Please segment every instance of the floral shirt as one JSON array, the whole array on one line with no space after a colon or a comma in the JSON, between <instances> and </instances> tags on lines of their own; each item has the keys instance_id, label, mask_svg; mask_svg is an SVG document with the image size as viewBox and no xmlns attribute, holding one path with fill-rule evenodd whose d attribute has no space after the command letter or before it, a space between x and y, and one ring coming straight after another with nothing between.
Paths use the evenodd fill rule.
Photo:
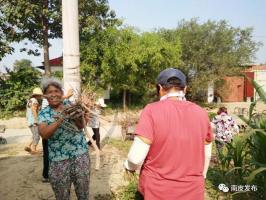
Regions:
<instances>
[{"instance_id":1,"label":"floral shirt","mask_svg":"<svg viewBox=\"0 0 266 200\"><path fill-rule=\"evenodd\" d=\"M67 129L64 127L66 122L63 122L52 136L48 140L49 161L60 161L75 157L84 153L88 152L88 148L85 136L82 130L78 131L71 131ZM49 125L55 121L54 116L58 113L49 106L47 106L47 107L41 110L39 114L39 123L45 123Z\"/></svg>"},{"instance_id":2,"label":"floral shirt","mask_svg":"<svg viewBox=\"0 0 266 200\"><path fill-rule=\"evenodd\" d=\"M215 132L216 133L215 140L222 142L230 143L234 135L239 132L239 128L235 122L232 117L225 113L221 113L220 115L215 116L212 122L215 126L216 129Z\"/></svg>"}]
</instances>

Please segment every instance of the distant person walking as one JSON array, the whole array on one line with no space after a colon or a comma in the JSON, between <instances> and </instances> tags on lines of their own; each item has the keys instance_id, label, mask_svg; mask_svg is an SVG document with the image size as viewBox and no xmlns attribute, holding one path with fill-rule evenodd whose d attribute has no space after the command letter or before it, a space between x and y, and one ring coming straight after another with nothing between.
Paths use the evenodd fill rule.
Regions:
<instances>
[{"instance_id":1,"label":"distant person walking","mask_svg":"<svg viewBox=\"0 0 266 200\"><path fill-rule=\"evenodd\" d=\"M239 128L238 126L231 116L228 114L227 109L226 107L220 107L218 111L216 116L213 118L212 123L214 125L215 129L215 141L217 149L219 152L222 151L223 148L225 144L231 143L231 142L233 139L234 135L238 134L239 132Z\"/></svg>"},{"instance_id":2,"label":"distant person walking","mask_svg":"<svg viewBox=\"0 0 266 200\"><path fill-rule=\"evenodd\" d=\"M30 128L32 135L32 137L30 143L23 149L26 151L33 154L38 153L37 150L37 146L39 142L40 138L40 136L38 130L38 113L40 109L42 97L43 94L41 89L39 88L35 88L32 93L31 97L30 98L27 102L26 111L26 116L29 128Z\"/></svg>"},{"instance_id":3,"label":"distant person walking","mask_svg":"<svg viewBox=\"0 0 266 200\"><path fill-rule=\"evenodd\" d=\"M100 115L103 108L107 107L108 106L104 103L104 99L103 98L99 98L96 103L96 109L94 110L95 114L92 118L89 124L89 125L92 129L94 134L93 133L92 139L96 141L96 144L99 149L101 149L100 146L100 124L99 115ZM89 140L88 144L91 145L91 143Z\"/></svg>"},{"instance_id":4,"label":"distant person walking","mask_svg":"<svg viewBox=\"0 0 266 200\"><path fill-rule=\"evenodd\" d=\"M211 142L213 137L208 116L205 110L192 102L186 101L185 97L186 87L186 77L181 71L173 68L169 68L162 71L157 78L157 90L161 101L153 103L147 105L142 112L135 132L136 136L129 152L127 160L124 165L127 170L133 172L142 165L140 173L139 184L138 189L146 200L203 200L204 198L204 179L203 174L205 151L204 153L205 145Z\"/></svg>"}]
</instances>

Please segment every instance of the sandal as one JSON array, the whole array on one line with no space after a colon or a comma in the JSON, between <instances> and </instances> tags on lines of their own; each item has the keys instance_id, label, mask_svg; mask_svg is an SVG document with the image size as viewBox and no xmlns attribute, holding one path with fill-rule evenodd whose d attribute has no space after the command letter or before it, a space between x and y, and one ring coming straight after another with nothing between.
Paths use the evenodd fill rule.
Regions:
<instances>
[{"instance_id":1,"label":"sandal","mask_svg":"<svg viewBox=\"0 0 266 200\"><path fill-rule=\"evenodd\" d=\"M30 147L25 147L24 150L30 153L32 152L30 151L32 151Z\"/></svg>"},{"instance_id":2,"label":"sandal","mask_svg":"<svg viewBox=\"0 0 266 200\"><path fill-rule=\"evenodd\" d=\"M30 150L32 151L30 152L32 155L41 154L41 152L37 151Z\"/></svg>"}]
</instances>

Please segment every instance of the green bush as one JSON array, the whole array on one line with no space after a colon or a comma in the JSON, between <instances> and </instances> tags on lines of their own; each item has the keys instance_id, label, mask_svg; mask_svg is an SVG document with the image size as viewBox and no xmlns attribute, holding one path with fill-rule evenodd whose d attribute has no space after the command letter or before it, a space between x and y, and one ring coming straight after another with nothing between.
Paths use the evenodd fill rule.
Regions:
<instances>
[{"instance_id":1,"label":"green bush","mask_svg":"<svg viewBox=\"0 0 266 200\"><path fill-rule=\"evenodd\" d=\"M41 73L31 67L17 67L15 71L8 71L9 77L5 80L1 78L0 79L0 108L1 116L2 118L12 114L15 112L21 111L25 109L27 100L32 92L33 88L39 85L40 81Z\"/></svg>"},{"instance_id":2,"label":"green bush","mask_svg":"<svg viewBox=\"0 0 266 200\"><path fill-rule=\"evenodd\" d=\"M252 136L251 136L249 141L251 157L251 166L250 166L252 170L248 177L246 179L248 183L252 184L257 185L258 189L258 191L253 195L257 198L254 199L265 199L266 197L266 190L265 192L266 184L266 150L265 152L266 146L266 129L262 129L260 130L256 130ZM261 123L258 124L261 125Z\"/></svg>"},{"instance_id":3,"label":"green bush","mask_svg":"<svg viewBox=\"0 0 266 200\"><path fill-rule=\"evenodd\" d=\"M266 199L266 150L266 123L265 114L261 113L253 113L256 102L251 104L249 111L249 119L242 117L240 118L247 123L251 129L249 129L242 135L235 137L232 143L226 145L226 148L221 152L217 152L218 164L216 164L209 169L208 178L208 184L212 186L209 188L217 191L211 197L218 199L220 196L226 199L249 200ZM229 186L236 185L254 185L257 187L257 191L247 191L222 193L221 191L217 190L217 187L221 182ZM250 80L262 100L266 103L266 92L254 80Z\"/></svg>"},{"instance_id":4,"label":"green bush","mask_svg":"<svg viewBox=\"0 0 266 200\"><path fill-rule=\"evenodd\" d=\"M208 116L210 121L212 121L212 119L218 114L213 112L208 112Z\"/></svg>"}]
</instances>

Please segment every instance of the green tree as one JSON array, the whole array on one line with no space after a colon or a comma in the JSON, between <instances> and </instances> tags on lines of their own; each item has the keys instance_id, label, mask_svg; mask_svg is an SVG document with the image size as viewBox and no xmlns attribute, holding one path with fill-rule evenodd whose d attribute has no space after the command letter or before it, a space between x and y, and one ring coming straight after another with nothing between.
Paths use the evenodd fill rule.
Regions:
<instances>
[{"instance_id":1,"label":"green tree","mask_svg":"<svg viewBox=\"0 0 266 200\"><path fill-rule=\"evenodd\" d=\"M79 0L79 13L80 35L80 39L81 41L85 39L85 40L89 37L93 36L99 32L109 27L114 27L118 25L121 25L121 20L117 19L116 16L115 11L110 9L109 5L108 4L108 0Z\"/></svg>"},{"instance_id":2,"label":"green tree","mask_svg":"<svg viewBox=\"0 0 266 200\"><path fill-rule=\"evenodd\" d=\"M38 45L43 48L44 56L45 73L49 76L51 72L49 64L49 45L48 39L58 38L62 37L62 22L61 0L44 0L40 1L30 0L2 0L0 10L1 22L1 29L7 39L7 41L18 42L22 41L26 39ZM99 27L103 28L107 25L115 21L115 13L109 10L108 2L105 0L79 0L80 18L80 28L89 31L99 29ZM24 48L20 51L26 51L30 54L39 55L38 49L30 49Z\"/></svg>"},{"instance_id":3,"label":"green tree","mask_svg":"<svg viewBox=\"0 0 266 200\"><path fill-rule=\"evenodd\" d=\"M126 106L126 97L128 92L143 92L149 90L150 86L154 87L155 79L159 71L170 66L176 66L180 61L180 44L178 40L174 42L169 42L156 33L138 33L131 27L120 29L112 27L102 31L98 34L81 43L81 61L83 82L87 82L94 83L99 86L106 86L111 83L112 88L119 91L123 91L123 101L124 109Z\"/></svg>"},{"instance_id":4,"label":"green tree","mask_svg":"<svg viewBox=\"0 0 266 200\"><path fill-rule=\"evenodd\" d=\"M251 63L260 44L252 40L252 28L248 28L242 29L233 27L223 20L219 21L210 21L200 24L196 18L189 21L181 21L175 30L161 30L160 33L169 41L173 41L176 37L180 37L182 48L182 54L181 59L183 63L181 67L188 75L189 69L194 75L190 83L191 91L194 98L199 92L206 91L209 81L218 81L227 75L239 74L240 72L247 63Z\"/></svg>"},{"instance_id":5,"label":"green tree","mask_svg":"<svg viewBox=\"0 0 266 200\"><path fill-rule=\"evenodd\" d=\"M6 26L4 32L9 40L14 42L18 42L22 41L26 39L38 45L43 48L45 69L45 73L50 76L49 55L49 44L48 39L58 38L61 37L61 10L60 1L54 0L50 0L36 1L32 0L28 1L24 0L19 1L15 0L2 0L2 5L0 11ZM38 49L30 49L24 48L20 51L26 51L30 54L36 55L40 55Z\"/></svg>"},{"instance_id":6,"label":"green tree","mask_svg":"<svg viewBox=\"0 0 266 200\"><path fill-rule=\"evenodd\" d=\"M146 32L141 35L139 43L136 54L138 59L136 61L139 67L142 69L139 77L142 81L141 85L144 90L147 86L147 84L151 84L154 88L155 80L159 72L166 68L171 67L178 67L181 62L181 46L180 41L178 36L170 42L168 41L159 34L155 32Z\"/></svg>"},{"instance_id":7,"label":"green tree","mask_svg":"<svg viewBox=\"0 0 266 200\"><path fill-rule=\"evenodd\" d=\"M0 62L5 55L10 53L13 52L14 49L10 46L10 43L7 38L5 34L4 35L5 24L1 16L1 12L0 15Z\"/></svg>"},{"instance_id":8,"label":"green tree","mask_svg":"<svg viewBox=\"0 0 266 200\"><path fill-rule=\"evenodd\" d=\"M104 30L91 33L90 32L84 31L86 33L82 33L83 37L80 44L81 60L81 72L82 82L90 85L96 88L101 88L107 87L108 83L104 77L102 65L103 65L103 61L107 55L115 49L116 45L116 39L119 31L114 27L110 27Z\"/></svg>"},{"instance_id":9,"label":"green tree","mask_svg":"<svg viewBox=\"0 0 266 200\"><path fill-rule=\"evenodd\" d=\"M20 60L16 60L13 65L13 70L16 71L17 71L22 68L26 68L33 67L32 64L32 62L30 60L26 59L22 59Z\"/></svg>"},{"instance_id":10,"label":"green tree","mask_svg":"<svg viewBox=\"0 0 266 200\"><path fill-rule=\"evenodd\" d=\"M133 50L132 45L137 39L138 35L131 30L119 30L114 27L108 27L110 28L101 31L87 38L87 41L83 40L81 44L81 69L83 80L83 82L93 85L97 88L101 87L104 88L110 83L114 89L120 90L123 85L126 91L125 82L132 82L135 77L134 71L134 64L131 59ZM118 75L120 80L116 83ZM125 44L125 37L127 37L127 40ZM115 75L117 77L111 77ZM126 67L123 65L127 65Z\"/></svg>"},{"instance_id":11,"label":"green tree","mask_svg":"<svg viewBox=\"0 0 266 200\"><path fill-rule=\"evenodd\" d=\"M39 85L41 76L40 72L39 72L35 69L29 66L24 64L28 62L27 60L20 60L22 61L17 61L16 70L14 71L8 71L8 73L9 77L5 80L0 78L0 112L3 114L10 114L16 111L23 110L25 109L27 99L29 98L31 93L32 93L33 88Z\"/></svg>"}]
</instances>

